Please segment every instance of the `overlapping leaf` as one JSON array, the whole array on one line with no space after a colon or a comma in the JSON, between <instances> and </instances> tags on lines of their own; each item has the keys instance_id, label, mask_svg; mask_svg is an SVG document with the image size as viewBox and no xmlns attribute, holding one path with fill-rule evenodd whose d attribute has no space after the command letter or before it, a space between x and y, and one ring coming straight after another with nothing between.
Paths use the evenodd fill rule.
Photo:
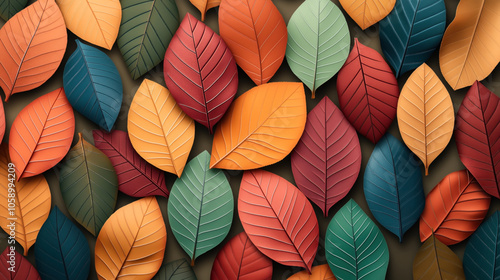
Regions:
<instances>
[{"instance_id":1,"label":"overlapping leaf","mask_svg":"<svg viewBox=\"0 0 500 280\"><path fill-rule=\"evenodd\" d=\"M153 279L154 280L197 280L196 276L192 268L186 260L187 259L180 259L164 264L160 269Z\"/></svg>"},{"instance_id":2,"label":"overlapping leaf","mask_svg":"<svg viewBox=\"0 0 500 280\"><path fill-rule=\"evenodd\" d=\"M378 22L387 16L391 12L395 5L396 0L340 0L340 3L345 10L354 21L364 30Z\"/></svg>"},{"instance_id":3,"label":"overlapping leaf","mask_svg":"<svg viewBox=\"0 0 500 280\"><path fill-rule=\"evenodd\" d=\"M201 20L204 21L206 12L210 9L216 7L220 5L221 0L190 0L190 1L201 13Z\"/></svg>"},{"instance_id":4,"label":"overlapping leaf","mask_svg":"<svg viewBox=\"0 0 500 280\"><path fill-rule=\"evenodd\" d=\"M290 277L287 278L287 280L336 280L335 276L334 276L329 267L328 264L324 264L312 267L310 275L307 271L303 271L296 273Z\"/></svg>"},{"instance_id":5,"label":"overlapping leaf","mask_svg":"<svg viewBox=\"0 0 500 280\"><path fill-rule=\"evenodd\" d=\"M3 102L0 102L0 145L3 141L3 139L5 135L6 125L5 111L4 107Z\"/></svg>"},{"instance_id":6,"label":"overlapping leaf","mask_svg":"<svg viewBox=\"0 0 500 280\"><path fill-rule=\"evenodd\" d=\"M40 276L36 269L33 267L29 261L16 251L10 251L11 246L7 246L6 248L0 256L0 274L3 280L41 280ZM12 262L12 256L14 259ZM12 263L15 265L12 267Z\"/></svg>"},{"instance_id":7,"label":"overlapping leaf","mask_svg":"<svg viewBox=\"0 0 500 280\"><path fill-rule=\"evenodd\" d=\"M13 16L20 11L25 8L28 2L28 0L4 0L0 1L0 16L3 20L7 21Z\"/></svg>"}]
</instances>

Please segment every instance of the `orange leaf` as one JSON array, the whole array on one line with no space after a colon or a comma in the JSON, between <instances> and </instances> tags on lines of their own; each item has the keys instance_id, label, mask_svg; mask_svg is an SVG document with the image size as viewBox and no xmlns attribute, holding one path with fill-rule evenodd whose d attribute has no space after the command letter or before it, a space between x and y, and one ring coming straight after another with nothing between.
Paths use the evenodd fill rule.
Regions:
<instances>
[{"instance_id":1,"label":"orange leaf","mask_svg":"<svg viewBox=\"0 0 500 280\"><path fill-rule=\"evenodd\" d=\"M310 273L306 271L301 271L295 274L288 278L286 279L289 280L337 280L330 269L328 264L322 264L324 265L320 265L312 267L311 273Z\"/></svg>"},{"instance_id":2,"label":"orange leaf","mask_svg":"<svg viewBox=\"0 0 500 280\"><path fill-rule=\"evenodd\" d=\"M190 0L190 1L201 13L201 21L204 21L205 17L205 13L210 9L219 6L221 0Z\"/></svg>"},{"instance_id":3,"label":"orange leaf","mask_svg":"<svg viewBox=\"0 0 500 280\"><path fill-rule=\"evenodd\" d=\"M396 0L340 0L340 3L344 9L355 22L364 30L369 27L378 22L387 16L391 12L395 5Z\"/></svg>"},{"instance_id":4,"label":"orange leaf","mask_svg":"<svg viewBox=\"0 0 500 280\"><path fill-rule=\"evenodd\" d=\"M15 15L4 25L0 31L0 70L0 85L5 93L7 101L11 95L20 92L31 90L41 85L51 77L57 69L60 64L65 52L67 43L67 33L62 15L54 0L39 0L21 11Z\"/></svg>"}]
</instances>

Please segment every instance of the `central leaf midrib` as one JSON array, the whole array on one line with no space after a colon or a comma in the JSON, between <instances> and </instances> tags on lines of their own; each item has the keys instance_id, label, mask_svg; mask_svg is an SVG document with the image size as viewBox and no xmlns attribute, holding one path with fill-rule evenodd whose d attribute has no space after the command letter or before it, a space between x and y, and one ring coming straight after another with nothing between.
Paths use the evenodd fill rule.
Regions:
<instances>
[{"instance_id":1,"label":"central leaf midrib","mask_svg":"<svg viewBox=\"0 0 500 280\"><path fill-rule=\"evenodd\" d=\"M92 216L94 228L94 233L97 233L97 229L96 216L94 206L94 200L92 186L90 176L90 170L88 166L87 159L87 154L84 145L84 140L80 133L81 141L81 149L82 151L83 161L85 165L87 182L88 182L88 186L90 201L92 212Z\"/></svg>"},{"instance_id":2,"label":"central leaf midrib","mask_svg":"<svg viewBox=\"0 0 500 280\"><path fill-rule=\"evenodd\" d=\"M194 261L196 256L196 252L200 227L203 208L203 204L205 191L206 179L206 173L208 172L208 168L205 159L204 163L204 167L200 162L200 167L202 167L203 171L203 178L201 188L202 188L201 192L200 203L200 208L198 214L198 218L197 223L196 232L194 236L194 240L193 244L194 244L192 259L192 263L194 264Z\"/></svg>"}]
</instances>

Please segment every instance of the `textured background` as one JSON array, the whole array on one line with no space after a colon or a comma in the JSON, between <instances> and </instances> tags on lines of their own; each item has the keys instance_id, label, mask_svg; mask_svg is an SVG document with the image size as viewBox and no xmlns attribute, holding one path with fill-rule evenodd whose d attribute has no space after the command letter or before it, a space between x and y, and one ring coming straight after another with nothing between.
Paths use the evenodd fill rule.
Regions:
<instances>
[{"instance_id":1,"label":"textured background","mask_svg":"<svg viewBox=\"0 0 500 280\"><path fill-rule=\"evenodd\" d=\"M378 224L389 246L390 258L387 279L411 279L413 259L420 245L417 222L404 236L403 242L399 243L398 238ZM374 146L369 140L360 136L363 160L359 178L350 193L330 210L328 218L324 218L320 209L314 205L320 227L320 244L314 265L326 263L324 248L325 231L330 220L340 207L352 197L370 217L375 220L369 210L364 197L362 185L364 170ZM7 131L4 141L8 142L8 132L15 117L21 109L36 98L62 86L62 78L63 68L68 58L75 49L75 35L68 31L68 47L63 62L52 78L40 87L32 91L13 95L5 106L6 113ZM162 67L162 63L143 77L133 81L115 43L112 51L102 50L109 55L119 70L124 85L124 96L121 111L114 129L126 130L128 109L135 93L144 78L148 78L164 85ZM453 137L448 146L438 158L431 164L428 176L424 177L424 187L426 195L445 175L464 168L459 158ZM208 280L215 255L228 240L243 230L239 221L235 204L235 213L232 228L224 242L213 250L198 258L194 267L198 280ZM351 47L355 36L363 44L381 52L378 34L378 24L362 31L348 15L344 13L351 33ZM189 258L177 243L169 227L166 213L167 199L159 197L159 201L167 227L168 234L167 245L164 262L168 262L179 258ZM310 99L310 91L306 88L308 112L326 95L337 105L336 76L317 90L315 100ZM56 167L45 173L51 189L53 205L57 205L66 216L73 220L67 211L62 198L58 182L58 168ZM211 151L212 137L204 126L196 124L196 136L190 159L194 157L204 150ZM435 71L450 93L456 113L467 90L463 89L455 92L446 83L439 70L437 50L427 64ZM82 132L85 139L93 144L92 131L98 127L75 111L76 127L73 145L77 142L77 133ZM304 0L273 0L287 23L292 14ZM290 158L286 156L284 160L265 169L294 182L291 170ZM270 82L285 81L299 81L289 69L285 59L281 67ZM491 75L483 81L484 85L500 97L500 72L496 68ZM273 279L285 279L302 269L284 266L274 263ZM188 12L200 19L199 11L186 0L176 0L181 18ZM242 172L236 171L226 171L236 202ZM238 96L254 86L252 82L240 68ZM218 33L217 8L208 11L205 23ZM445 0L447 12L447 26L454 17L459 0ZM119 193L116 209L134 201L132 197ZM462 259L467 240L459 244L450 247ZM76 222L87 238L93 255L95 242L95 238ZM401 141L396 119L388 131ZM496 210L500 209L499 199L492 199L489 216ZM165 173L168 190L176 179L174 174ZM0 249L6 248L6 235L2 230L0 236ZM398 79L399 86L402 87L411 73L410 71ZM29 251L28 260L35 265L34 254L34 247ZM92 269L89 279L97 279L92 260ZM17 250L22 253L22 249L18 244ZM0 18L0 27L5 23ZM338 0L332 1L340 7ZM2 99L6 96L2 92Z\"/></svg>"}]
</instances>

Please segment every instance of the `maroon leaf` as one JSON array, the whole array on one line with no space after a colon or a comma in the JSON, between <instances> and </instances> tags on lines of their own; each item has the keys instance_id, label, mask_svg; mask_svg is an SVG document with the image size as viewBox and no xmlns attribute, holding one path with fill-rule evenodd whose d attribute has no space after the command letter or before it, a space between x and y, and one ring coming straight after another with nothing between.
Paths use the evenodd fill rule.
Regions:
<instances>
[{"instance_id":1,"label":"maroon leaf","mask_svg":"<svg viewBox=\"0 0 500 280\"><path fill-rule=\"evenodd\" d=\"M309 114L303 135L291 155L292 172L298 187L308 198L321 208L325 216L328 216L328 210L336 203L347 195L357 179L361 165L361 152L359 140L355 130L341 112L329 98L325 96Z\"/></svg>"},{"instance_id":2,"label":"maroon leaf","mask_svg":"<svg viewBox=\"0 0 500 280\"><path fill-rule=\"evenodd\" d=\"M39 274L29 261L16 251L13 251L15 256L9 256L10 252L10 246L7 247L0 256L0 279L11 280L41 280ZM11 265L10 260L14 260L14 272L8 269Z\"/></svg>"},{"instance_id":3,"label":"maroon leaf","mask_svg":"<svg viewBox=\"0 0 500 280\"><path fill-rule=\"evenodd\" d=\"M397 81L390 67L378 52L358 42L356 37L354 46L344 65L338 73L337 84L337 90L340 104L340 108L351 124L355 127L358 132L366 137L375 144L384 135L394 119L396 115L399 92Z\"/></svg>"},{"instance_id":4,"label":"maroon leaf","mask_svg":"<svg viewBox=\"0 0 500 280\"><path fill-rule=\"evenodd\" d=\"M184 112L196 121L209 128L211 133L215 125L222 117L231 103L236 93L238 84L238 76L236 64L232 54L220 36L204 24L188 13L184 18L177 31L172 39L165 55L164 66L165 83L177 102Z\"/></svg>"},{"instance_id":5,"label":"maroon leaf","mask_svg":"<svg viewBox=\"0 0 500 280\"><path fill-rule=\"evenodd\" d=\"M144 197L154 195L158 195L168 197L169 192L166 187L164 173L144 160L133 148L130 141L127 133L119 130L113 130L109 133L102 130L94 130L93 135L95 146L102 151L105 155L109 157L117 174L120 191L128 195L135 197Z\"/></svg>"}]
</instances>

